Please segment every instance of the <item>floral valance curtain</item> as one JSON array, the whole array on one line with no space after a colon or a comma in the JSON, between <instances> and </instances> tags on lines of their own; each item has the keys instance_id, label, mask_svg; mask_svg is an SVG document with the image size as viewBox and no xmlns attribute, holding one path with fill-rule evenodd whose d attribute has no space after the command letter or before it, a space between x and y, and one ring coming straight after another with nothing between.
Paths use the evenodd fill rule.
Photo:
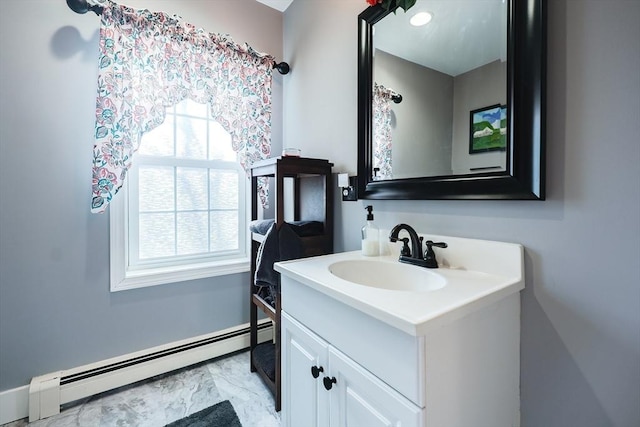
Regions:
<instances>
[{"instance_id":1,"label":"floral valance curtain","mask_svg":"<svg viewBox=\"0 0 640 427\"><path fill-rule=\"evenodd\" d=\"M237 44L226 36L206 32L165 13L134 9L106 0L90 0L90 3L102 6L95 135L93 161L92 212L103 212L123 183L143 134L155 128L164 121L166 107L174 105L187 98L210 105L213 117L230 133L233 147L243 168L248 171L254 161L266 158L270 155L271 90L273 57L256 52L246 44ZM266 205L266 186L264 182L259 194Z\"/></svg>"},{"instance_id":2,"label":"floral valance curtain","mask_svg":"<svg viewBox=\"0 0 640 427\"><path fill-rule=\"evenodd\" d=\"M396 92L377 83L374 83L372 112L373 116L373 144L374 150L373 165L377 170L374 176L374 180L392 179L392 144L391 121L391 107L392 97L397 96Z\"/></svg>"}]
</instances>

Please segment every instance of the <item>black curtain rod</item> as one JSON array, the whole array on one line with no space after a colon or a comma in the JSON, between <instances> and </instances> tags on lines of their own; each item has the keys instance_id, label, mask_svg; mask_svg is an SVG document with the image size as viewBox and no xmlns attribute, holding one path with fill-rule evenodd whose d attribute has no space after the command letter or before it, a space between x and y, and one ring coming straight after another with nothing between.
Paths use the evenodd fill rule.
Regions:
<instances>
[{"instance_id":1,"label":"black curtain rod","mask_svg":"<svg viewBox=\"0 0 640 427\"><path fill-rule=\"evenodd\" d=\"M96 15L100 16L103 11L103 7L95 4L89 5L86 0L66 0L68 7L75 12L79 14L84 14L90 11L94 12ZM289 73L290 67L288 63L284 62L274 63L273 68L277 70L279 73L284 75Z\"/></svg>"}]
</instances>

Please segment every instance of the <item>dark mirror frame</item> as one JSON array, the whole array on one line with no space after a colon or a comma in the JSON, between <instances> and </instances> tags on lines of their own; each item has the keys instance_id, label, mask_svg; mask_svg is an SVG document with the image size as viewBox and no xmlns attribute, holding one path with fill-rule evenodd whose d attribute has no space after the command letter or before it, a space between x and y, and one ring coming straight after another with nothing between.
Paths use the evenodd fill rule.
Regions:
<instances>
[{"instance_id":1,"label":"dark mirror frame","mask_svg":"<svg viewBox=\"0 0 640 427\"><path fill-rule=\"evenodd\" d=\"M373 25L389 13L379 5L367 8L358 17L358 197L362 199L395 199L399 200L462 199L498 200L503 199L534 200L545 200L545 166L546 30L546 0L509 0L507 55L507 126L506 171L471 174L376 181L372 180L373 157L372 134L372 83ZM406 13L400 10L396 13Z\"/></svg>"}]
</instances>

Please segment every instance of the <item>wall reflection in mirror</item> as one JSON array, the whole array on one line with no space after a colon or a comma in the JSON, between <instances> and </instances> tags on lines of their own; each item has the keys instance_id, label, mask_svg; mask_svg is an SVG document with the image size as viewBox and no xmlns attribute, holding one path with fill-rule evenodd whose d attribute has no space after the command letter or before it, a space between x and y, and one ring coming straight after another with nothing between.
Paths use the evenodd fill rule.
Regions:
<instances>
[{"instance_id":1,"label":"wall reflection in mirror","mask_svg":"<svg viewBox=\"0 0 640 427\"><path fill-rule=\"evenodd\" d=\"M373 102L372 109L373 181L431 176L465 175L505 170L507 162L506 146L507 76L507 36L508 6L505 0L420 0L406 13L401 11L387 15L373 26ZM411 25L410 20L419 13L428 13L429 22L420 26Z\"/></svg>"}]
</instances>

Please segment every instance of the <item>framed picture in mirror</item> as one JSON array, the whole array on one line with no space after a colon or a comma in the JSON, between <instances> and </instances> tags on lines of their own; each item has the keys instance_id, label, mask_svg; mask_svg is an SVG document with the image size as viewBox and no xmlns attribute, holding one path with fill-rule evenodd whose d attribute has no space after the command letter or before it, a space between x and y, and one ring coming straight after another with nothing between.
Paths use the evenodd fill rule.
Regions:
<instances>
[{"instance_id":1,"label":"framed picture in mirror","mask_svg":"<svg viewBox=\"0 0 640 427\"><path fill-rule=\"evenodd\" d=\"M502 151L506 150L507 140L507 107L504 105L497 104L470 111L470 116L469 129L470 133L469 140L469 154L474 154L492 151Z\"/></svg>"}]
</instances>

